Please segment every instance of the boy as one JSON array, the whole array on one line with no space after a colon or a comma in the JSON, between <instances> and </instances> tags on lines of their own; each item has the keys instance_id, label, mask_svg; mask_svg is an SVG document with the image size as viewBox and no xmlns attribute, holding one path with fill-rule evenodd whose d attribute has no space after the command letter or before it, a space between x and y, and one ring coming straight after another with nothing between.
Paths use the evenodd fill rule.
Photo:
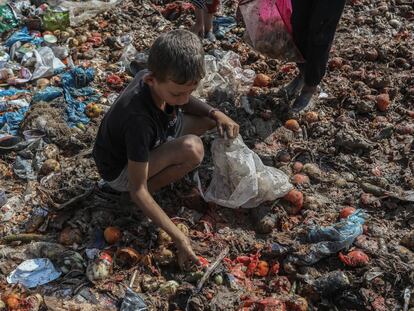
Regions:
<instances>
[{"instance_id":1,"label":"boy","mask_svg":"<svg viewBox=\"0 0 414 311\"><path fill-rule=\"evenodd\" d=\"M174 30L157 38L150 50L148 61L148 70L139 72L114 103L103 119L98 132L93 153L98 170L101 176L113 189L123 192L129 191L132 201L157 225L167 232L172 238L178 250L178 263L182 269L189 263L199 263L191 247L189 239L177 228L153 198L151 194L163 187L181 178L198 166L203 160L204 153L203 144L199 136L216 125L222 136L225 130L229 138L237 137L240 126L223 113L205 103L190 96L205 74L203 49L199 38L193 33L183 30Z\"/></svg>"},{"instance_id":2,"label":"boy","mask_svg":"<svg viewBox=\"0 0 414 311\"><path fill-rule=\"evenodd\" d=\"M192 2L195 7L195 15L196 21L192 29L193 32L202 38L207 38L209 41L214 42L217 40L213 32L213 20L214 14L218 11L220 4L220 0L192 0Z\"/></svg>"}]
</instances>

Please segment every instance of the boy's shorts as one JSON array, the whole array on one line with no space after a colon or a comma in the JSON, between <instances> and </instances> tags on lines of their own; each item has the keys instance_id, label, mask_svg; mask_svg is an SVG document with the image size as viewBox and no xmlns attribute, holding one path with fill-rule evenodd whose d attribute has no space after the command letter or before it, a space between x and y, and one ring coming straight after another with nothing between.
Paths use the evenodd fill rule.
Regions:
<instances>
[{"instance_id":1,"label":"boy's shorts","mask_svg":"<svg viewBox=\"0 0 414 311\"><path fill-rule=\"evenodd\" d=\"M220 5L220 0L192 0L193 5L200 9L206 8L208 13L210 14L214 14L217 13Z\"/></svg>"},{"instance_id":2,"label":"boy's shorts","mask_svg":"<svg viewBox=\"0 0 414 311\"><path fill-rule=\"evenodd\" d=\"M120 192L127 192L129 191L128 184L128 174L127 165L126 165L120 174L115 180L111 181L107 181L107 184L113 189ZM170 141L175 139L183 135L183 128L184 118L182 113L179 113L177 116L176 126L174 135L169 137L167 141Z\"/></svg>"},{"instance_id":3,"label":"boy's shorts","mask_svg":"<svg viewBox=\"0 0 414 311\"><path fill-rule=\"evenodd\" d=\"M220 4L220 0L215 0L209 1L207 0L206 3L207 10L209 14L214 14L218 12Z\"/></svg>"}]
</instances>

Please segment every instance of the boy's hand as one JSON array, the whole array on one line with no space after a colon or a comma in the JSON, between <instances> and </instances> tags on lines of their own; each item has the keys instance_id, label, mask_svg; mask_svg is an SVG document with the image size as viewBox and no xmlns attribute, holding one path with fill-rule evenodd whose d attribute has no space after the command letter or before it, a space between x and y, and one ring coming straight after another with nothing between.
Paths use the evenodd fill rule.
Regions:
<instances>
[{"instance_id":1,"label":"boy's hand","mask_svg":"<svg viewBox=\"0 0 414 311\"><path fill-rule=\"evenodd\" d=\"M223 137L225 132L227 133L227 137L231 139L235 138L238 136L239 132L239 125L235 122L229 117L225 114L217 110L214 114L214 120L216 121L219 134Z\"/></svg>"},{"instance_id":2,"label":"boy's hand","mask_svg":"<svg viewBox=\"0 0 414 311\"><path fill-rule=\"evenodd\" d=\"M185 237L186 238L176 242L177 251L178 263L180 267L182 270L186 270L187 268L193 264L199 264L199 260L192 249L189 239Z\"/></svg>"}]
</instances>

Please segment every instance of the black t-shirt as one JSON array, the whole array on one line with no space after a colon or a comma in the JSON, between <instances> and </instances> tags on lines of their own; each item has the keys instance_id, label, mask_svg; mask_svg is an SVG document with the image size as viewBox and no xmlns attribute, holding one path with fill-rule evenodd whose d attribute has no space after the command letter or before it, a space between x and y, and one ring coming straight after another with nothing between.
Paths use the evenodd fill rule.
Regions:
<instances>
[{"instance_id":1,"label":"black t-shirt","mask_svg":"<svg viewBox=\"0 0 414 311\"><path fill-rule=\"evenodd\" d=\"M111 181L116 179L127 164L128 160L139 162L148 162L150 151L166 141L170 137L174 137L176 129L178 109L168 104L164 112L156 106L152 99L149 87L141 80L146 71L141 71L121 94L103 118L99 129L94 147L93 154L98 170L102 178L107 181Z\"/></svg>"}]
</instances>

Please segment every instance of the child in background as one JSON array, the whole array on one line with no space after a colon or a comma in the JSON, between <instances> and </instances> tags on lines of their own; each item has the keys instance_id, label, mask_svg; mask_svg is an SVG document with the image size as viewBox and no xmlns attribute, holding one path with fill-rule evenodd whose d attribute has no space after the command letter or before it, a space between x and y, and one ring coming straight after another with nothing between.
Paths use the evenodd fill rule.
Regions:
<instances>
[{"instance_id":1,"label":"child in background","mask_svg":"<svg viewBox=\"0 0 414 311\"><path fill-rule=\"evenodd\" d=\"M217 41L213 32L213 22L214 14L218 11L220 4L220 0L191 0L191 1L195 7L195 13L196 21L192 29L193 32L202 38L206 38L212 42Z\"/></svg>"}]
</instances>

